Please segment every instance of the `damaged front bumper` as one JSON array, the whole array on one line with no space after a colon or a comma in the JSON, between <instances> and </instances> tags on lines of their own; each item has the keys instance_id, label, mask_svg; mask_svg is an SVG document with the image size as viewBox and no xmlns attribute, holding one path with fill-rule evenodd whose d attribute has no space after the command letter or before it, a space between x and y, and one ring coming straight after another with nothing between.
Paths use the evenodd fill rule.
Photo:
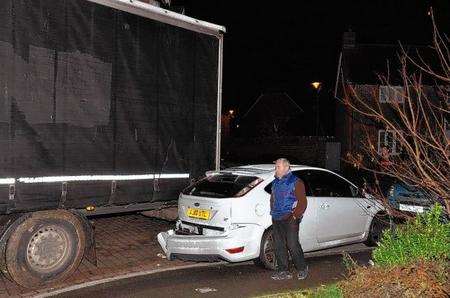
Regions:
<instances>
[{"instance_id":1,"label":"damaged front bumper","mask_svg":"<svg viewBox=\"0 0 450 298\"><path fill-rule=\"evenodd\" d=\"M214 261L225 260L231 262L239 262L254 259L259 256L259 249L262 235L264 231L259 225L237 225L234 229L225 230L223 234L214 236L198 235L182 235L176 234L174 230L159 233L157 237L159 243L169 260L178 259L192 261Z\"/></svg>"}]
</instances>

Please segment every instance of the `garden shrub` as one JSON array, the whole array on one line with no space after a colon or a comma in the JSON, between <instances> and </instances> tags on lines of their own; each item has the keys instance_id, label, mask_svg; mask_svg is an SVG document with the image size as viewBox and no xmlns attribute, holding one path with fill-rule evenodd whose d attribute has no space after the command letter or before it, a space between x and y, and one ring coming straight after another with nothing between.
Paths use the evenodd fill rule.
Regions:
<instances>
[{"instance_id":1,"label":"garden shrub","mask_svg":"<svg viewBox=\"0 0 450 298\"><path fill-rule=\"evenodd\" d=\"M383 234L378 247L373 251L373 259L376 265L387 266L404 265L419 261L442 261L446 262L450 256L450 223L443 220L444 211L441 205L435 204L432 209L406 222L405 224L393 229L386 230Z\"/></svg>"}]
</instances>

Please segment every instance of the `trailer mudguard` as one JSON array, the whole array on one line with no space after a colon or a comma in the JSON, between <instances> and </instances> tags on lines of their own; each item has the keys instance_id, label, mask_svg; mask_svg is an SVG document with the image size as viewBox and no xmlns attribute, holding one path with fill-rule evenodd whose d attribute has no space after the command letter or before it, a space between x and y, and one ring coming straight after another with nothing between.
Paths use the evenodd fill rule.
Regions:
<instances>
[{"instance_id":1,"label":"trailer mudguard","mask_svg":"<svg viewBox=\"0 0 450 298\"><path fill-rule=\"evenodd\" d=\"M9 237L16 227L28 218L32 214L28 213L24 214L16 213L0 216L0 270L9 280L10 278L6 265L5 255L7 242Z\"/></svg>"}]
</instances>

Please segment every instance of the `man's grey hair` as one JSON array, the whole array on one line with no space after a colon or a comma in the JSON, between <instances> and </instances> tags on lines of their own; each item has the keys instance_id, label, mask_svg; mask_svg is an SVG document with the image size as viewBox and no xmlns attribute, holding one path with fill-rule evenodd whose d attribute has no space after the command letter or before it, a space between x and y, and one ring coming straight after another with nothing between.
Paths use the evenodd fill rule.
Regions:
<instances>
[{"instance_id":1,"label":"man's grey hair","mask_svg":"<svg viewBox=\"0 0 450 298\"><path fill-rule=\"evenodd\" d=\"M289 160L288 160L285 158L280 158L276 160L275 160L274 164L275 162L275 164L279 162L280 162L289 167L290 167L290 163Z\"/></svg>"}]
</instances>

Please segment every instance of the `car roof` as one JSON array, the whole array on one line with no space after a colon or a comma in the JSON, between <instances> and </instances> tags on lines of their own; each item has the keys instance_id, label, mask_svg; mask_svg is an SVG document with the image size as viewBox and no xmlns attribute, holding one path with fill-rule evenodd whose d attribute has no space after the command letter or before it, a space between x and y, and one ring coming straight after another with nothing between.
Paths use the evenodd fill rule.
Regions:
<instances>
[{"instance_id":1,"label":"car roof","mask_svg":"<svg viewBox=\"0 0 450 298\"><path fill-rule=\"evenodd\" d=\"M238 175L249 176L255 176L264 179L268 179L269 177L273 177L275 173L274 164L262 164L246 165L227 168L218 172L212 171L209 173L225 173ZM355 184L346 178L334 172L324 168L317 167L305 165L291 165L291 171L304 170L308 169L311 170L315 170L328 172L338 176L345 180L354 186L356 186Z\"/></svg>"},{"instance_id":2,"label":"car roof","mask_svg":"<svg viewBox=\"0 0 450 298\"><path fill-rule=\"evenodd\" d=\"M246 165L227 168L219 172L224 173L231 173L243 175L250 175L262 177L272 176L274 173L274 164L256 164L252 165ZM291 170L310 169L317 169L326 170L320 168L303 165L291 165Z\"/></svg>"}]
</instances>

